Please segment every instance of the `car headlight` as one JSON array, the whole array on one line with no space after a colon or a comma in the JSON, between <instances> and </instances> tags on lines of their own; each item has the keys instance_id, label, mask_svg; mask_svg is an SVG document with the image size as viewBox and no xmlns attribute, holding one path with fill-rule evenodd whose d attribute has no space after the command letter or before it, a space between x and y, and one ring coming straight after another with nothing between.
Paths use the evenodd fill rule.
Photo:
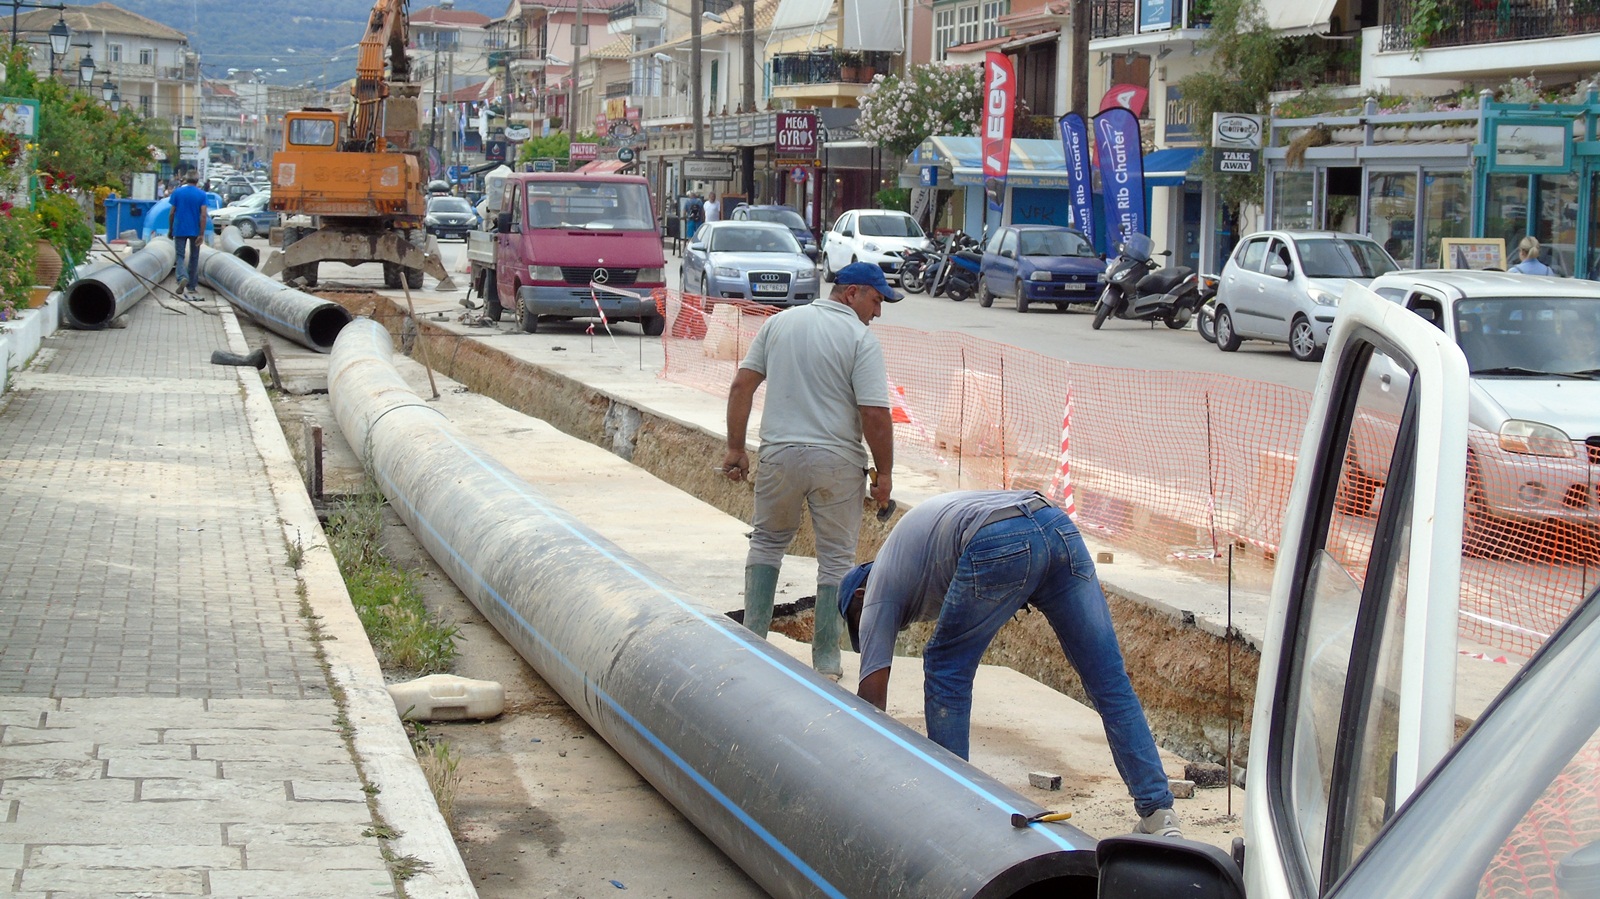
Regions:
<instances>
[{"instance_id":1,"label":"car headlight","mask_svg":"<svg viewBox=\"0 0 1600 899\"><path fill-rule=\"evenodd\" d=\"M428 225L432 225L436 226L438 224L438 220L433 215L425 216L424 222Z\"/></svg>"},{"instance_id":2,"label":"car headlight","mask_svg":"<svg viewBox=\"0 0 1600 899\"><path fill-rule=\"evenodd\" d=\"M795 281L801 283L815 283L818 279L818 271L813 268L808 270L801 270L795 274Z\"/></svg>"},{"instance_id":3,"label":"car headlight","mask_svg":"<svg viewBox=\"0 0 1600 899\"><path fill-rule=\"evenodd\" d=\"M1310 286L1307 290L1307 295L1315 304L1323 306L1336 306L1339 302L1339 295L1324 289Z\"/></svg>"},{"instance_id":4,"label":"car headlight","mask_svg":"<svg viewBox=\"0 0 1600 899\"><path fill-rule=\"evenodd\" d=\"M1537 422L1513 419L1505 422L1499 430L1499 446L1507 452L1552 457L1574 457L1575 449L1569 436L1559 428Z\"/></svg>"},{"instance_id":5,"label":"car headlight","mask_svg":"<svg viewBox=\"0 0 1600 899\"><path fill-rule=\"evenodd\" d=\"M664 281L664 271L661 267L640 268L636 276L636 280L640 282L651 283Z\"/></svg>"},{"instance_id":6,"label":"car headlight","mask_svg":"<svg viewBox=\"0 0 1600 899\"><path fill-rule=\"evenodd\" d=\"M874 242L867 242L863 244L863 251L876 253L880 251L879 245Z\"/></svg>"},{"instance_id":7,"label":"car headlight","mask_svg":"<svg viewBox=\"0 0 1600 899\"><path fill-rule=\"evenodd\" d=\"M1052 280L1052 276L1050 272L1042 270L1036 270L1029 275L1029 281L1046 282Z\"/></svg>"},{"instance_id":8,"label":"car headlight","mask_svg":"<svg viewBox=\"0 0 1600 899\"><path fill-rule=\"evenodd\" d=\"M730 279L736 280L742 278L743 274L739 269L733 267L721 266L716 266L713 271L715 276L719 278Z\"/></svg>"},{"instance_id":9,"label":"car headlight","mask_svg":"<svg viewBox=\"0 0 1600 899\"><path fill-rule=\"evenodd\" d=\"M563 276L560 266L542 265L535 265L530 267L530 275L532 279L537 280L555 281L563 280Z\"/></svg>"}]
</instances>

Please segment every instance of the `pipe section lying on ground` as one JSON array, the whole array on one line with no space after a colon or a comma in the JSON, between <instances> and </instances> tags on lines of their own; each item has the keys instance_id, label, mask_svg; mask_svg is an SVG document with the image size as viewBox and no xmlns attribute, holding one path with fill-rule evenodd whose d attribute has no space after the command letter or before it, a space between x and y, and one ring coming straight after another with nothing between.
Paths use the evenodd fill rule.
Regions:
<instances>
[{"instance_id":1,"label":"pipe section lying on ground","mask_svg":"<svg viewBox=\"0 0 1600 899\"><path fill-rule=\"evenodd\" d=\"M352 320L350 313L338 304L315 297L278 282L258 272L240 258L221 251L203 248L200 259L200 277L202 282L221 293L235 306L273 332L319 352L329 352L342 329Z\"/></svg>"},{"instance_id":2,"label":"pipe section lying on ground","mask_svg":"<svg viewBox=\"0 0 1600 899\"><path fill-rule=\"evenodd\" d=\"M216 242L216 248L220 251L235 256L247 264L253 269L259 268L260 258L259 251L254 247L245 244L243 235L236 226L230 225L221 229Z\"/></svg>"},{"instance_id":3,"label":"pipe section lying on ground","mask_svg":"<svg viewBox=\"0 0 1600 899\"><path fill-rule=\"evenodd\" d=\"M693 823L768 892L777 897L996 897L1093 894L1093 838L1067 825L1012 827L1010 815L1041 813L1038 806L844 691L694 598L583 525L463 437L445 416L410 390L391 363L392 342L382 326L362 318L343 329L329 363L332 407L348 443L359 451L394 508L457 586L580 715ZM596 494L595 502L623 502Z\"/></svg>"},{"instance_id":4,"label":"pipe section lying on ground","mask_svg":"<svg viewBox=\"0 0 1600 899\"><path fill-rule=\"evenodd\" d=\"M64 307L67 327L83 330L99 330L108 327L114 319L124 314L145 297L150 290L173 272L177 252L172 241L157 237L141 249L118 261L105 262L88 268L80 267L78 277L65 290Z\"/></svg>"}]
</instances>

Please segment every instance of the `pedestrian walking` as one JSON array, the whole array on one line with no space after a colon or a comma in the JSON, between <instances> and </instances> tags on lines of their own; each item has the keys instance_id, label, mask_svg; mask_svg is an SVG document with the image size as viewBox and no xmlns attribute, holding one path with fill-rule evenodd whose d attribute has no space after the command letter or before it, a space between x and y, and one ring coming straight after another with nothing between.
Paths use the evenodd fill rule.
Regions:
<instances>
[{"instance_id":1,"label":"pedestrian walking","mask_svg":"<svg viewBox=\"0 0 1600 899\"><path fill-rule=\"evenodd\" d=\"M685 202L685 238L692 242L699 227L705 220L705 207L704 202L698 195L691 193Z\"/></svg>"},{"instance_id":2,"label":"pedestrian walking","mask_svg":"<svg viewBox=\"0 0 1600 899\"><path fill-rule=\"evenodd\" d=\"M802 509L809 509L815 535L818 570L812 661L815 670L836 680L841 674L838 584L854 562L862 516L868 466L867 443L878 474L871 496L880 507L887 505L892 488L893 426L882 349L867 325L881 313L882 303L901 300L875 264L855 263L840 269L829 297L777 313L760 328L732 383L727 406L727 450L721 467L730 480L743 480L750 471L745 438L755 391L765 380L767 391L760 431L759 469L755 475L754 514L745 574L744 625L760 636L768 634L781 562L800 524Z\"/></svg>"},{"instance_id":3,"label":"pedestrian walking","mask_svg":"<svg viewBox=\"0 0 1600 899\"><path fill-rule=\"evenodd\" d=\"M838 596L852 645L861 652L859 696L884 710L897 633L915 621L937 622L923 652L925 715L928 738L964 759L968 757L973 680L982 656L1002 626L1027 605L1043 613L1101 718L1116 766L1134 799L1139 821L1134 832L1181 837L1168 780L1141 705L1129 680L1091 554L1069 516L1035 491L961 491L936 496L907 512L890 532L875 561L856 566L842 579Z\"/></svg>"},{"instance_id":4,"label":"pedestrian walking","mask_svg":"<svg viewBox=\"0 0 1600 899\"><path fill-rule=\"evenodd\" d=\"M1528 235L1523 238L1518 246L1519 262L1509 268L1510 272L1532 275L1555 275L1554 270L1540 260L1541 245L1536 236Z\"/></svg>"},{"instance_id":5,"label":"pedestrian walking","mask_svg":"<svg viewBox=\"0 0 1600 899\"><path fill-rule=\"evenodd\" d=\"M710 193L705 202L705 211L704 220L708 223L719 221L721 213L720 203L715 193Z\"/></svg>"},{"instance_id":6,"label":"pedestrian walking","mask_svg":"<svg viewBox=\"0 0 1600 899\"><path fill-rule=\"evenodd\" d=\"M192 171L186 175L184 185L171 194L171 221L170 232L176 244L177 257L175 266L179 297L193 294L197 286L199 251L208 222L207 194L199 186L198 174Z\"/></svg>"}]
</instances>

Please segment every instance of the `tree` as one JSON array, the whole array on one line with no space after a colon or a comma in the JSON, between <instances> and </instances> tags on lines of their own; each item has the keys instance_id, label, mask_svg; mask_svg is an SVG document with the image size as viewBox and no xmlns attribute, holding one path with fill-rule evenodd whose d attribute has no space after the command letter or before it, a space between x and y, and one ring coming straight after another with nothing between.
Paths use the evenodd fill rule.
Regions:
<instances>
[{"instance_id":1,"label":"tree","mask_svg":"<svg viewBox=\"0 0 1600 899\"><path fill-rule=\"evenodd\" d=\"M1268 24L1258 0L1214 0L1210 29L1199 45L1208 55L1210 66L1177 82L1184 101L1193 104L1196 122L1208 130L1214 112L1269 113L1269 96L1282 68L1279 36ZM1252 174L1211 174L1213 151L1208 148L1198 163L1205 168L1207 180L1214 184L1220 201L1236 213L1241 205L1263 202L1263 176L1260 170Z\"/></svg>"},{"instance_id":2,"label":"tree","mask_svg":"<svg viewBox=\"0 0 1600 899\"><path fill-rule=\"evenodd\" d=\"M40 131L34 158L36 168L58 184L90 190L96 187L108 187L120 192L128 189L127 177L133 172L153 165L152 146L171 141L164 124L147 120L134 110L113 111L84 92L70 88L56 79L41 78L28 67L25 49L18 47L7 57L5 92L8 96L38 100L40 105Z\"/></svg>"},{"instance_id":3,"label":"tree","mask_svg":"<svg viewBox=\"0 0 1600 899\"><path fill-rule=\"evenodd\" d=\"M570 146L573 141L571 135L565 131L544 136L535 136L522 143L516 159L518 166L542 158L552 158L559 162L569 162ZM592 134L579 134L576 142L598 142L598 135Z\"/></svg>"},{"instance_id":4,"label":"tree","mask_svg":"<svg viewBox=\"0 0 1600 899\"><path fill-rule=\"evenodd\" d=\"M952 66L922 64L912 67L906 79L898 75L876 76L872 84L859 100L858 126L863 137L901 156L908 156L927 138L934 135L973 135L981 119L982 67L978 65Z\"/></svg>"}]
</instances>

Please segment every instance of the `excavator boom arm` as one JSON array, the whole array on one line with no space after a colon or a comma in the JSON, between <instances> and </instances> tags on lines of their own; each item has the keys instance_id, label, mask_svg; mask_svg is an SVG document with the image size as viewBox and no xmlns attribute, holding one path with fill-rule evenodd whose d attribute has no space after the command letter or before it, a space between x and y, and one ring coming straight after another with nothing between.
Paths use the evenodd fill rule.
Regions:
<instances>
[{"instance_id":1,"label":"excavator boom arm","mask_svg":"<svg viewBox=\"0 0 1600 899\"><path fill-rule=\"evenodd\" d=\"M383 102L388 98L388 81L408 81L410 64L406 49L408 40L406 0L375 0L366 31L359 45L356 77L352 89L353 99L344 149L380 152L384 149L382 119Z\"/></svg>"}]
</instances>

